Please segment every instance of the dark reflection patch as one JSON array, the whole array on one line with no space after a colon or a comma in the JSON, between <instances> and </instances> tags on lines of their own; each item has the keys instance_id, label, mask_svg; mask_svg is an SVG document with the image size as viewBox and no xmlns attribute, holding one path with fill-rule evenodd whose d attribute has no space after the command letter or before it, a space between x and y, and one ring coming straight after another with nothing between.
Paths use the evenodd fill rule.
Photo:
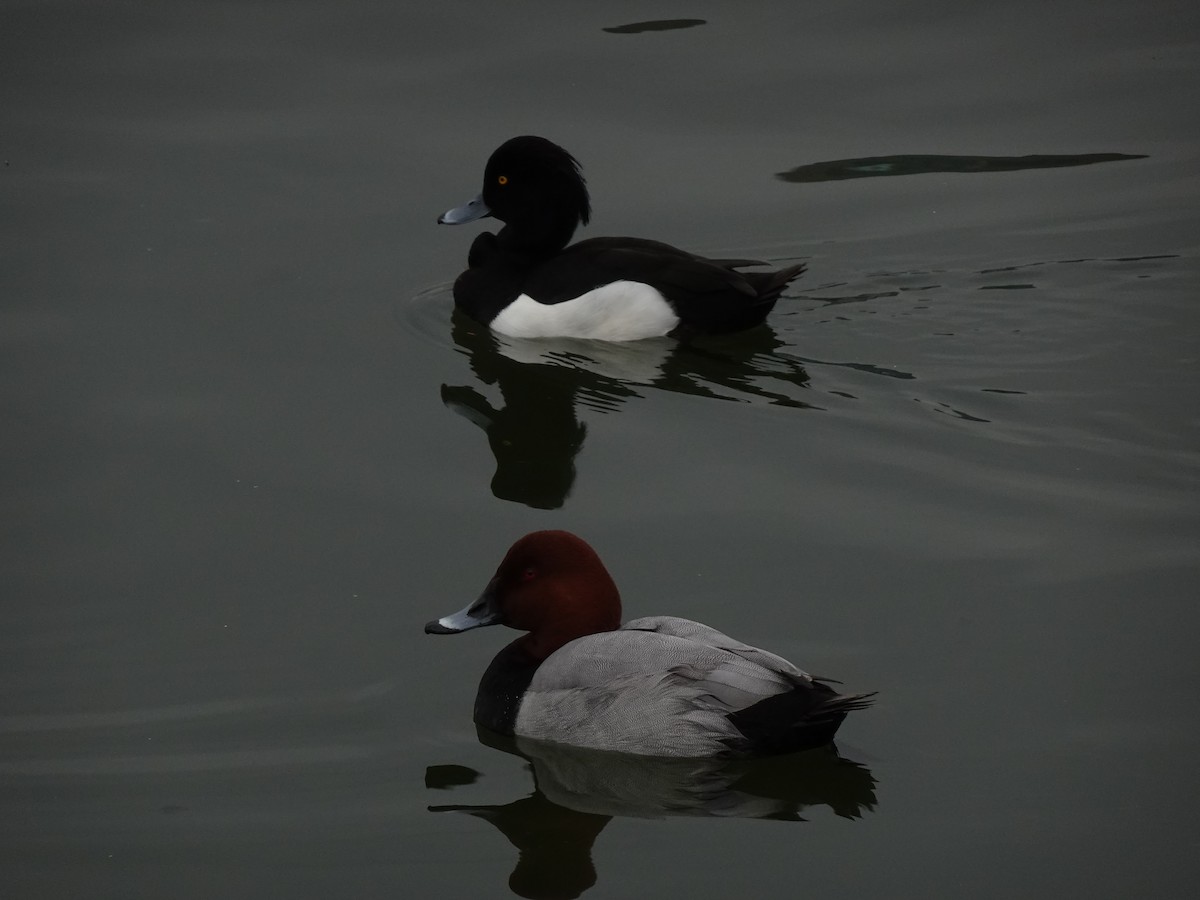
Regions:
<instances>
[{"instance_id":1,"label":"dark reflection patch","mask_svg":"<svg viewBox=\"0 0 1200 900\"><path fill-rule=\"evenodd\" d=\"M842 180L858 178L936 173L979 173L1013 171L1028 169L1068 167L1147 158L1146 156L1114 153L1075 155L1032 155L1012 157L930 155L899 155L828 161L801 166L775 175L781 180L800 183Z\"/></svg>"},{"instance_id":2,"label":"dark reflection patch","mask_svg":"<svg viewBox=\"0 0 1200 900\"><path fill-rule=\"evenodd\" d=\"M480 775L478 771L464 766L447 764L427 766L424 785L428 788L444 790L476 783Z\"/></svg>"},{"instance_id":3,"label":"dark reflection patch","mask_svg":"<svg viewBox=\"0 0 1200 900\"><path fill-rule=\"evenodd\" d=\"M653 31L662 31L688 28L706 24L706 20L700 19L669 19L667 20L654 20L632 23L619 26L604 28L602 30L609 33L620 34L632 34Z\"/></svg>"}]
</instances>

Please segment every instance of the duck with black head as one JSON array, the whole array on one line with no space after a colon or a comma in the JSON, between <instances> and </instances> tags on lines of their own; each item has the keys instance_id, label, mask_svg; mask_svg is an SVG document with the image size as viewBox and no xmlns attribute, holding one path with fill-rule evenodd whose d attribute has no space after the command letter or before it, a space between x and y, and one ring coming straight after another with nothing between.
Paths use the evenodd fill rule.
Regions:
<instances>
[{"instance_id":1,"label":"duck with black head","mask_svg":"<svg viewBox=\"0 0 1200 900\"><path fill-rule=\"evenodd\" d=\"M847 713L869 706L873 694L843 694L775 654L744 644L708 626L675 616L646 616L621 624L621 601L617 587L595 551L580 538L566 531L540 531L524 536L512 546L478 600L457 613L427 623L426 633L451 634L498 623L527 632L499 652L483 675L476 697L474 719L479 725L497 733L603 750L660 757L735 757L773 755L830 744Z\"/></svg>"},{"instance_id":2,"label":"duck with black head","mask_svg":"<svg viewBox=\"0 0 1200 900\"><path fill-rule=\"evenodd\" d=\"M455 302L466 314L504 335L523 338L567 337L622 341L661 336L736 332L762 324L788 284L806 270L803 263L768 272L744 272L742 268L767 264L753 259L708 259L657 241L628 237L599 237L568 245L578 225L588 223L591 211L589 195L578 161L560 146L542 137L527 135L506 140L490 157L485 167L483 193L466 204L441 215L440 224L460 224L491 216L505 223L499 232L478 234L470 249L467 268L454 283Z\"/></svg>"}]
</instances>

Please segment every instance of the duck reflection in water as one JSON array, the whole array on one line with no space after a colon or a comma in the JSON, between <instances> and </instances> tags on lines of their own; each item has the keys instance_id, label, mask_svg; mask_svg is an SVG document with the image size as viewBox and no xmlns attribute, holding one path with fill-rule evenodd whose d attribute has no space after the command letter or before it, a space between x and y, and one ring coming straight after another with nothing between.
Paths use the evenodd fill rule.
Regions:
<instances>
[{"instance_id":1,"label":"duck reflection in water","mask_svg":"<svg viewBox=\"0 0 1200 900\"><path fill-rule=\"evenodd\" d=\"M576 478L575 458L583 447L588 428L576 414L579 403L597 412L612 413L628 400L644 396L646 390L662 390L718 399L806 408L812 406L795 395L808 388L808 376L800 360L777 352L784 344L767 324L738 334L681 342L667 337L622 343L569 339L517 339L500 337L456 309L452 317L452 338L459 349L469 357L471 370L481 384L498 388L502 402L497 407L476 386L441 385L443 403L485 431L497 466L490 486L495 497L545 510L562 507Z\"/></svg>"},{"instance_id":2,"label":"duck reflection in water","mask_svg":"<svg viewBox=\"0 0 1200 900\"><path fill-rule=\"evenodd\" d=\"M613 817L660 818L672 816L767 819L788 822L806 822L801 812L809 807L826 806L837 816L854 820L876 807L875 780L867 767L840 756L833 745L790 755L732 762L707 759L670 759L618 754L500 736L479 728L480 742L526 759L535 781L533 794L503 805L431 805L429 811L465 813L489 822L518 849L518 859L508 881L512 892L527 898L578 898L599 880L590 852L596 838ZM479 773L460 766L433 766L426 770L427 788L447 789L472 783Z\"/></svg>"}]
</instances>

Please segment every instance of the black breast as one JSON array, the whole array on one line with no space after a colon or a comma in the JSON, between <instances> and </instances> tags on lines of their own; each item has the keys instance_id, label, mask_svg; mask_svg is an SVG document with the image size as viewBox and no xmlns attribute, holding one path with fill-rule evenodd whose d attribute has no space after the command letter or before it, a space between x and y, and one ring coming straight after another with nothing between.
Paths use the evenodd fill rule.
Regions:
<instances>
[{"instance_id":1,"label":"black breast","mask_svg":"<svg viewBox=\"0 0 1200 900\"><path fill-rule=\"evenodd\" d=\"M479 725L499 734L512 736L520 703L541 661L533 659L523 650L520 639L506 647L497 654L482 677L477 694L474 710L474 721Z\"/></svg>"}]
</instances>

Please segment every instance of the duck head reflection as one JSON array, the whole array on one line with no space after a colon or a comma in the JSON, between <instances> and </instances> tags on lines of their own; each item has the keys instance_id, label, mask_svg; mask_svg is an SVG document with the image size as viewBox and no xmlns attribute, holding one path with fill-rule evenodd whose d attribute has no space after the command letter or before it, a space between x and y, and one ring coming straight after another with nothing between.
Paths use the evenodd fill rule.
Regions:
<instances>
[{"instance_id":1,"label":"duck head reflection","mask_svg":"<svg viewBox=\"0 0 1200 900\"><path fill-rule=\"evenodd\" d=\"M876 805L875 779L865 766L841 757L834 746L767 759L730 761L639 757L498 736L479 729L482 743L527 759L533 776L534 793L503 805L433 805L430 812L461 812L480 818L497 828L518 850L518 860L508 882L514 893L527 898L571 898L579 896L598 881L591 850L597 836L613 817L658 818L673 816L768 819L803 823L802 810L823 805L842 818L857 819ZM462 766L434 766L427 770L426 785L443 790L472 783L478 774Z\"/></svg>"},{"instance_id":2,"label":"duck head reflection","mask_svg":"<svg viewBox=\"0 0 1200 900\"><path fill-rule=\"evenodd\" d=\"M601 413L616 412L628 399L643 397L648 390L663 390L718 399L806 408L810 405L794 396L807 387L808 376L800 360L777 351L784 345L767 325L734 335L680 340L666 338L620 343L571 339L515 339L498 336L455 309L452 318L452 338L469 359L471 371L482 385L497 387L501 398L496 406L475 385L441 385L441 396L445 405L485 431L497 466L490 486L495 497L542 509L560 508L565 502L576 477L575 459L584 444L588 426L577 418L579 404Z\"/></svg>"}]
</instances>

